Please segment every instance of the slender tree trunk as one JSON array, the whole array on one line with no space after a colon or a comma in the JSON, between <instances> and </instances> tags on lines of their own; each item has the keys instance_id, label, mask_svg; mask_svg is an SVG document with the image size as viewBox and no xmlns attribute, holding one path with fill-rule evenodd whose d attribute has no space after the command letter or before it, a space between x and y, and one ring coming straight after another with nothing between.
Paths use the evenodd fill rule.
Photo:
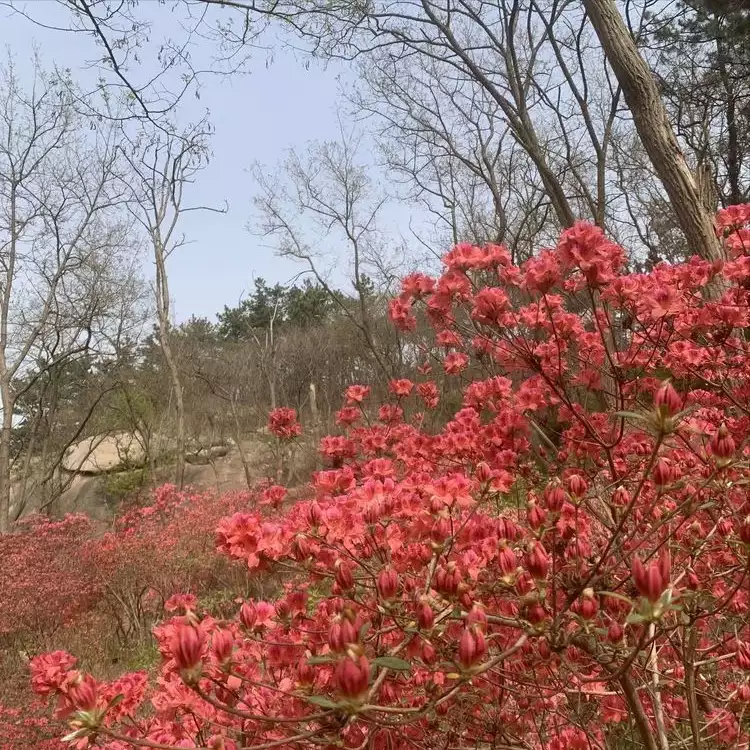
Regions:
<instances>
[{"instance_id":1,"label":"slender tree trunk","mask_svg":"<svg viewBox=\"0 0 750 750\"><path fill-rule=\"evenodd\" d=\"M742 193L740 183L741 161L739 146L739 138L736 109L737 105L737 99L734 84L727 68L727 56L723 44L718 39L716 43L720 77L726 98L727 156L727 174L729 185L729 201L731 205L742 203Z\"/></svg>"},{"instance_id":2,"label":"slender tree trunk","mask_svg":"<svg viewBox=\"0 0 750 750\"><path fill-rule=\"evenodd\" d=\"M180 490L184 485L185 459L185 433L184 400L182 387L169 339L169 326L167 322L167 330L160 334L161 346L164 358L168 368L175 398L175 408L177 420L176 431L176 456L175 483Z\"/></svg>"},{"instance_id":3,"label":"slender tree trunk","mask_svg":"<svg viewBox=\"0 0 750 750\"><path fill-rule=\"evenodd\" d=\"M50 373L52 382L47 419L47 426L42 443L42 448L40 454L40 466L44 474L39 488L41 505L49 516L55 516L55 496L57 489L54 482L54 471L48 471L47 467L50 451L50 445L58 400L58 386L54 367Z\"/></svg>"},{"instance_id":4,"label":"slender tree trunk","mask_svg":"<svg viewBox=\"0 0 750 750\"><path fill-rule=\"evenodd\" d=\"M319 420L319 412L317 402L317 393L315 384L311 382L309 386L310 405L311 419L313 427L316 431L320 423Z\"/></svg>"},{"instance_id":5,"label":"slender tree trunk","mask_svg":"<svg viewBox=\"0 0 750 750\"><path fill-rule=\"evenodd\" d=\"M21 471L21 476L20 485L18 491L18 502L16 508L15 514L16 520L27 504L29 484L32 478L32 474L34 466L32 459L35 453L40 429L42 406L40 405L36 412L33 427L31 431L29 440L24 452L23 467ZM31 487L34 488L34 482Z\"/></svg>"},{"instance_id":6,"label":"slender tree trunk","mask_svg":"<svg viewBox=\"0 0 750 750\"><path fill-rule=\"evenodd\" d=\"M10 445L12 434L12 423L14 402L10 386L7 382L0 382L0 397L2 401L2 420L0 426L0 533L5 533L9 531L11 492L10 459Z\"/></svg>"},{"instance_id":7,"label":"slender tree trunk","mask_svg":"<svg viewBox=\"0 0 750 750\"><path fill-rule=\"evenodd\" d=\"M171 345L170 301L164 249L158 236L154 241L155 260L156 266L157 312L159 327L159 340L165 362L169 371L174 396L177 421L176 430L176 454L175 483L180 490L184 485L185 463L185 423L184 396L181 381Z\"/></svg>"},{"instance_id":8,"label":"slender tree trunk","mask_svg":"<svg viewBox=\"0 0 750 750\"><path fill-rule=\"evenodd\" d=\"M248 490L252 490L253 482L249 461L242 445L242 432L234 395L230 396L230 405L235 429L234 432L234 438L236 442L238 452L243 468L246 483Z\"/></svg>"},{"instance_id":9,"label":"slender tree trunk","mask_svg":"<svg viewBox=\"0 0 750 750\"><path fill-rule=\"evenodd\" d=\"M625 100L631 112L638 135L668 195L680 226L692 251L709 261L724 258L723 249L714 231L712 214L701 200L696 181L684 158L669 120L652 72L640 53L617 7L615 0L582 0L610 64L621 86Z\"/></svg>"},{"instance_id":10,"label":"slender tree trunk","mask_svg":"<svg viewBox=\"0 0 750 750\"><path fill-rule=\"evenodd\" d=\"M276 388L275 375L273 371L275 365L271 364L271 371L268 377L270 400L271 410L277 409L277 401Z\"/></svg>"}]
</instances>

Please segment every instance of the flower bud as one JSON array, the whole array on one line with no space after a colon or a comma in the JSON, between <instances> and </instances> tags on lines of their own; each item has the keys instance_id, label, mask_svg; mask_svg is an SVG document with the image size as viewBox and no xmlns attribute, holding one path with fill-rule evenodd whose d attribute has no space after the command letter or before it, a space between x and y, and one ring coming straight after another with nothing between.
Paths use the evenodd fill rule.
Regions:
<instances>
[{"instance_id":1,"label":"flower bud","mask_svg":"<svg viewBox=\"0 0 750 750\"><path fill-rule=\"evenodd\" d=\"M522 570L517 577L515 583L515 588L519 596L524 596L532 590L533 586L533 582L531 577L528 572Z\"/></svg>"},{"instance_id":2,"label":"flower bud","mask_svg":"<svg viewBox=\"0 0 750 750\"><path fill-rule=\"evenodd\" d=\"M608 629L607 636L608 641L613 644L621 643L624 635L624 630L622 626L619 622L613 620L610 624Z\"/></svg>"},{"instance_id":3,"label":"flower bud","mask_svg":"<svg viewBox=\"0 0 750 750\"><path fill-rule=\"evenodd\" d=\"M297 667L297 675L299 684L303 686L310 686L314 683L315 673L313 666L308 661L307 657L303 656L299 661Z\"/></svg>"},{"instance_id":4,"label":"flower bud","mask_svg":"<svg viewBox=\"0 0 750 750\"><path fill-rule=\"evenodd\" d=\"M423 600L418 604L417 613L417 618L420 628L424 630L431 630L434 625L434 613L430 605L427 601Z\"/></svg>"},{"instance_id":5,"label":"flower bud","mask_svg":"<svg viewBox=\"0 0 750 750\"><path fill-rule=\"evenodd\" d=\"M658 412L665 417L671 417L680 411L682 404L682 399L669 381L661 384L654 394L654 405Z\"/></svg>"},{"instance_id":6,"label":"flower bud","mask_svg":"<svg viewBox=\"0 0 750 750\"><path fill-rule=\"evenodd\" d=\"M313 501L307 509L307 520L311 527L317 527L321 525L323 521L323 513L321 507L317 501Z\"/></svg>"},{"instance_id":7,"label":"flower bud","mask_svg":"<svg viewBox=\"0 0 750 750\"><path fill-rule=\"evenodd\" d=\"M511 548L507 547L504 542L501 542L498 552L498 556L497 560L499 569L504 577L510 577L515 573L518 566L516 555Z\"/></svg>"},{"instance_id":8,"label":"flower bud","mask_svg":"<svg viewBox=\"0 0 750 750\"><path fill-rule=\"evenodd\" d=\"M744 642L738 642L737 645L736 658L738 666L743 670L750 671L750 643Z\"/></svg>"},{"instance_id":9,"label":"flower bud","mask_svg":"<svg viewBox=\"0 0 750 750\"><path fill-rule=\"evenodd\" d=\"M520 530L516 523L510 519L504 516L497 519L497 529L498 539L501 540L513 541L518 539L521 535Z\"/></svg>"},{"instance_id":10,"label":"flower bud","mask_svg":"<svg viewBox=\"0 0 750 750\"><path fill-rule=\"evenodd\" d=\"M350 644L358 643L359 635L355 623L345 617L341 617L332 623L328 635L328 642L332 651L337 652L344 652Z\"/></svg>"},{"instance_id":11,"label":"flower bud","mask_svg":"<svg viewBox=\"0 0 750 750\"><path fill-rule=\"evenodd\" d=\"M661 560L652 562L646 567L637 556L633 559L632 574L635 586L639 593L652 603L657 602L668 585L671 572L669 561L665 555Z\"/></svg>"},{"instance_id":12,"label":"flower bud","mask_svg":"<svg viewBox=\"0 0 750 750\"><path fill-rule=\"evenodd\" d=\"M312 546L306 536L302 534L298 534L294 540L292 550L292 557L298 562L302 562L308 559L312 553Z\"/></svg>"},{"instance_id":13,"label":"flower bud","mask_svg":"<svg viewBox=\"0 0 750 750\"><path fill-rule=\"evenodd\" d=\"M483 462L478 463L475 469L475 475L477 480L482 483L487 482L491 478L492 474L491 470L489 466L486 462L482 461Z\"/></svg>"},{"instance_id":14,"label":"flower bud","mask_svg":"<svg viewBox=\"0 0 750 750\"><path fill-rule=\"evenodd\" d=\"M228 663L231 657L234 643L234 639L230 631L222 629L213 633L211 645L212 654L217 662L222 665Z\"/></svg>"},{"instance_id":15,"label":"flower bud","mask_svg":"<svg viewBox=\"0 0 750 750\"><path fill-rule=\"evenodd\" d=\"M172 641L172 654L177 668L181 673L188 672L199 672L202 664L202 656L204 644L204 635L195 627L182 623L176 628Z\"/></svg>"},{"instance_id":16,"label":"flower bud","mask_svg":"<svg viewBox=\"0 0 750 750\"><path fill-rule=\"evenodd\" d=\"M674 474L671 465L663 458L659 458L657 461L652 473L653 482L658 486L663 486L668 484L672 481Z\"/></svg>"},{"instance_id":17,"label":"flower bud","mask_svg":"<svg viewBox=\"0 0 750 750\"><path fill-rule=\"evenodd\" d=\"M588 487L586 480L580 474L572 474L568 480L568 489L571 495L575 497L580 498L586 494Z\"/></svg>"},{"instance_id":18,"label":"flower bud","mask_svg":"<svg viewBox=\"0 0 750 750\"><path fill-rule=\"evenodd\" d=\"M572 604L572 610L582 618L586 620L593 619L598 611L598 603L595 597L592 589L585 589L581 598Z\"/></svg>"},{"instance_id":19,"label":"flower bud","mask_svg":"<svg viewBox=\"0 0 750 750\"><path fill-rule=\"evenodd\" d=\"M248 630L252 630L256 623L258 615L256 605L252 602L244 602L240 609L240 623Z\"/></svg>"},{"instance_id":20,"label":"flower bud","mask_svg":"<svg viewBox=\"0 0 750 750\"><path fill-rule=\"evenodd\" d=\"M484 607L478 604L474 604L467 616L466 621L467 627L479 629L483 632L486 632L488 620Z\"/></svg>"},{"instance_id":21,"label":"flower bud","mask_svg":"<svg viewBox=\"0 0 750 750\"><path fill-rule=\"evenodd\" d=\"M348 699L358 700L364 695L369 685L369 663L365 656L362 655L354 658L347 656L337 664L334 673L334 679L337 687L342 696Z\"/></svg>"},{"instance_id":22,"label":"flower bud","mask_svg":"<svg viewBox=\"0 0 750 750\"><path fill-rule=\"evenodd\" d=\"M536 625L540 623L546 619L546 612L543 606L538 603L532 603L526 608L525 617L529 623Z\"/></svg>"},{"instance_id":23,"label":"flower bud","mask_svg":"<svg viewBox=\"0 0 750 750\"><path fill-rule=\"evenodd\" d=\"M68 694L70 701L77 710L87 712L91 711L96 707L97 699L97 686L95 680L90 674L84 675L77 673L68 688Z\"/></svg>"},{"instance_id":24,"label":"flower bud","mask_svg":"<svg viewBox=\"0 0 750 750\"><path fill-rule=\"evenodd\" d=\"M382 516L382 510L380 502L372 502L365 508L363 516L365 521L368 525L376 525Z\"/></svg>"},{"instance_id":25,"label":"flower bud","mask_svg":"<svg viewBox=\"0 0 750 750\"><path fill-rule=\"evenodd\" d=\"M354 581L351 564L342 560L336 562L335 580L341 590L346 591L354 587Z\"/></svg>"},{"instance_id":26,"label":"flower bud","mask_svg":"<svg viewBox=\"0 0 750 750\"><path fill-rule=\"evenodd\" d=\"M631 496L628 490L624 486L620 486L614 490L611 497L614 505L619 506L627 506L631 501Z\"/></svg>"},{"instance_id":27,"label":"flower bud","mask_svg":"<svg viewBox=\"0 0 750 750\"><path fill-rule=\"evenodd\" d=\"M546 518L546 512L539 506L535 503L530 503L527 513L527 520L531 529L538 530L543 525Z\"/></svg>"},{"instance_id":28,"label":"flower bud","mask_svg":"<svg viewBox=\"0 0 750 750\"><path fill-rule=\"evenodd\" d=\"M750 684L744 683L737 688L737 698L741 701L746 703L750 701Z\"/></svg>"},{"instance_id":29,"label":"flower bud","mask_svg":"<svg viewBox=\"0 0 750 750\"><path fill-rule=\"evenodd\" d=\"M468 669L475 665L485 654L487 649L484 634L478 629L470 628L466 628L463 633L459 642L458 653L458 660L463 668Z\"/></svg>"},{"instance_id":30,"label":"flower bud","mask_svg":"<svg viewBox=\"0 0 750 750\"><path fill-rule=\"evenodd\" d=\"M734 440L729 433L725 424L722 424L717 432L712 438L709 443L709 450L716 459L718 464L724 465L730 462L736 451L736 445Z\"/></svg>"},{"instance_id":31,"label":"flower bud","mask_svg":"<svg viewBox=\"0 0 750 750\"><path fill-rule=\"evenodd\" d=\"M460 575L455 566L447 568L441 568L436 571L435 579L436 589L442 594L450 596L457 594L460 581Z\"/></svg>"},{"instance_id":32,"label":"flower bud","mask_svg":"<svg viewBox=\"0 0 750 750\"><path fill-rule=\"evenodd\" d=\"M537 542L533 542L526 558L526 568L533 577L538 580L545 578L549 569L550 562L547 553L542 545Z\"/></svg>"},{"instance_id":33,"label":"flower bud","mask_svg":"<svg viewBox=\"0 0 750 750\"><path fill-rule=\"evenodd\" d=\"M544 489L543 497L545 504L548 510L554 513L559 513L567 499L567 496L564 490L558 485L549 485Z\"/></svg>"},{"instance_id":34,"label":"flower bud","mask_svg":"<svg viewBox=\"0 0 750 750\"><path fill-rule=\"evenodd\" d=\"M387 568L380 571L376 581L376 587L379 595L382 600L387 601L393 600L398 592L399 582L398 574L391 568Z\"/></svg>"}]
</instances>

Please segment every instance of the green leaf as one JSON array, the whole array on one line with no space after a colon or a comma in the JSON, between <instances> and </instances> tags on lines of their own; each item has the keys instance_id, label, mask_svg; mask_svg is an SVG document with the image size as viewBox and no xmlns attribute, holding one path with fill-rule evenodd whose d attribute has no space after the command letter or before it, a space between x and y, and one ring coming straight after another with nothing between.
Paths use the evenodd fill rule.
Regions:
<instances>
[{"instance_id":1,"label":"green leaf","mask_svg":"<svg viewBox=\"0 0 750 750\"><path fill-rule=\"evenodd\" d=\"M406 660L391 656L377 657L373 662L374 665L396 671L410 671L411 665Z\"/></svg>"},{"instance_id":2,"label":"green leaf","mask_svg":"<svg viewBox=\"0 0 750 750\"><path fill-rule=\"evenodd\" d=\"M632 419L641 420L645 419L644 415L638 413L625 411L619 411L614 413L614 416L623 417Z\"/></svg>"},{"instance_id":3,"label":"green leaf","mask_svg":"<svg viewBox=\"0 0 750 750\"><path fill-rule=\"evenodd\" d=\"M330 656L314 656L307 659L307 663L311 665L322 664L326 664L334 662L336 660Z\"/></svg>"},{"instance_id":4,"label":"green leaf","mask_svg":"<svg viewBox=\"0 0 750 750\"><path fill-rule=\"evenodd\" d=\"M641 624L647 621L643 616L635 612L633 612L627 616L626 623L629 624Z\"/></svg>"},{"instance_id":5,"label":"green leaf","mask_svg":"<svg viewBox=\"0 0 750 750\"><path fill-rule=\"evenodd\" d=\"M324 696L307 696L307 700L312 703L316 705L320 706L324 708L333 709L338 708L340 704Z\"/></svg>"},{"instance_id":6,"label":"green leaf","mask_svg":"<svg viewBox=\"0 0 750 750\"><path fill-rule=\"evenodd\" d=\"M108 706L108 710L109 709L117 705L123 700L124 700L124 694L118 694L109 702Z\"/></svg>"}]
</instances>

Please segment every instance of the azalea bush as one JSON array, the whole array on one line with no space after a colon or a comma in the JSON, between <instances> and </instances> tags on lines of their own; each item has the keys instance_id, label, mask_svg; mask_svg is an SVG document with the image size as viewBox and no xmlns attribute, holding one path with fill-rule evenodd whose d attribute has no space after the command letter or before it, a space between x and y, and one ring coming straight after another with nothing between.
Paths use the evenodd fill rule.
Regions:
<instances>
[{"instance_id":1,"label":"azalea bush","mask_svg":"<svg viewBox=\"0 0 750 750\"><path fill-rule=\"evenodd\" d=\"M21 708L11 708L3 706L0 702L0 750L16 750L30 748L37 750L65 750L67 746L54 735L60 732L60 722L52 719L44 713L42 707L36 706L30 711L28 706Z\"/></svg>"},{"instance_id":2,"label":"azalea bush","mask_svg":"<svg viewBox=\"0 0 750 750\"><path fill-rule=\"evenodd\" d=\"M109 619L121 642L147 628L154 617L163 615L164 604L175 591L205 592L222 586L247 591L247 581L240 582L228 561L216 556L214 549L214 529L221 518L256 502L249 492L232 492L218 496L213 492L179 491L172 485L165 485L154 492L150 505L134 508L116 519L111 529L103 531L84 515L70 515L58 520L37 515L21 520L13 534L0 535L0 646L32 649L93 615Z\"/></svg>"},{"instance_id":3,"label":"azalea bush","mask_svg":"<svg viewBox=\"0 0 750 750\"><path fill-rule=\"evenodd\" d=\"M18 523L15 533L0 536L0 644L8 647L20 636L31 637L52 634L68 624L83 612L88 610L97 599L99 592L95 583L80 562L80 551L92 535L93 525L87 517L79 514L55 520L39 515L29 516Z\"/></svg>"},{"instance_id":4,"label":"azalea bush","mask_svg":"<svg viewBox=\"0 0 750 750\"><path fill-rule=\"evenodd\" d=\"M33 686L40 695L54 695L75 746L268 750L276 748L581 750L587 748L747 747L750 706L750 503L749 499L750 365L750 205L719 212L716 229L726 244L726 261L660 265L648 274L626 273L626 251L584 222L564 231L557 246L516 267L504 247L459 245L445 255L440 278L411 274L389 309L394 324L407 333L426 320L436 333L410 377L392 381L388 403L373 404L367 384L350 386L338 416L341 432L320 441L322 467L304 498L281 511L284 488L267 487L263 505L226 516L217 526L217 550L246 566L250 578L280 577L278 597L240 602L227 620L209 616L195 597L175 597L175 614L154 629L163 662L153 681L128 673L113 683L78 669L74 657L62 651L39 656L32 663ZM438 367L463 384L463 405L437 429L425 428L440 402ZM295 440L300 431L292 412L282 412L268 425L281 442Z\"/></svg>"},{"instance_id":5,"label":"azalea bush","mask_svg":"<svg viewBox=\"0 0 750 750\"><path fill-rule=\"evenodd\" d=\"M214 552L214 529L222 517L259 500L246 491L217 495L211 492L181 491L168 484L154 492L151 504L125 512L106 533L83 515L71 515L57 521L37 515L24 519L12 534L0 536L0 555L4 561L0 571L0 749L64 747L50 737L60 736L60 722L50 721L45 708L42 715L29 692L27 668L28 655L60 645L75 649L85 663L110 672L113 660L124 663L149 661L159 657L151 641L150 626L180 606L185 597L171 597L174 590L203 595L216 613L234 606L233 600L258 589L255 582L242 575L238 565Z\"/></svg>"},{"instance_id":6,"label":"azalea bush","mask_svg":"<svg viewBox=\"0 0 750 750\"><path fill-rule=\"evenodd\" d=\"M249 492L232 492L218 496L212 492L180 491L173 485L166 485L153 492L152 504L134 508L117 519L111 530L92 539L78 550L78 558L99 592L98 610L106 614L114 627L114 634L121 644L149 636L149 630L155 618L163 615L165 605L175 591L200 593L220 589L247 591L247 584L241 585L227 560L219 558L214 552L213 531L222 517L248 505L252 500Z\"/></svg>"}]
</instances>

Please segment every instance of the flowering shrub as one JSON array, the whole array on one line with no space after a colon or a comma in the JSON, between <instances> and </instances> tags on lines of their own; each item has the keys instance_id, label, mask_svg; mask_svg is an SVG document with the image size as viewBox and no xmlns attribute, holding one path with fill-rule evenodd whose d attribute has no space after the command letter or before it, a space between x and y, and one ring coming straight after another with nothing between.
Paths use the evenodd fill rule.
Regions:
<instances>
[{"instance_id":1,"label":"flowering shrub","mask_svg":"<svg viewBox=\"0 0 750 750\"><path fill-rule=\"evenodd\" d=\"M40 707L35 707L35 712L30 712L28 705L23 709L5 707L0 702L0 750L18 750L22 748L33 748L37 750L64 750L68 746L55 737L55 733L59 733L60 727L58 723L41 713Z\"/></svg>"},{"instance_id":2,"label":"flowering shrub","mask_svg":"<svg viewBox=\"0 0 750 750\"><path fill-rule=\"evenodd\" d=\"M76 748L96 744L116 750L128 747L269 750L273 748L541 748L553 750L634 746L656 750L691 742L693 747L747 747L750 698L750 513L747 435L750 431L750 206L720 212L716 228L727 244L726 263L697 260L639 275L624 272L625 252L594 227L583 223L564 232L557 247L515 267L504 247L459 245L445 256L442 276L409 275L389 310L396 326L413 331L423 314L436 331L435 347L424 351L464 385L462 407L436 433L423 430L423 411L436 408L440 395L425 363L412 380L393 381L389 404L369 405L367 386L351 386L338 419L345 434L323 438L319 449L329 466L316 474L306 497L280 516L269 505L225 517L217 527L218 549L259 577L284 570L284 589L274 601L245 601L228 621L209 617L193 599L178 599L176 614L154 630L164 661L152 689L136 674L108 684L78 670L65 652L40 656L31 664L36 691L57 696ZM288 439L286 420L277 420L279 439Z\"/></svg>"},{"instance_id":3,"label":"flowering shrub","mask_svg":"<svg viewBox=\"0 0 750 750\"><path fill-rule=\"evenodd\" d=\"M171 595L177 592L204 592L213 588L226 576L228 564L214 554L213 531L222 517L248 505L251 497L247 492L228 493L219 496L211 492L178 491L173 485L165 485L154 492L153 501L150 505L134 509L117 519L113 530L90 540L78 550L78 555L101 594L99 608L107 613L116 624L116 634L123 640L147 633L154 616L160 616Z\"/></svg>"},{"instance_id":4,"label":"flowering shrub","mask_svg":"<svg viewBox=\"0 0 750 750\"><path fill-rule=\"evenodd\" d=\"M178 492L174 486L166 485L157 490L150 505L132 510L120 517L110 531L98 534L89 518L81 515L69 515L59 521L35 516L23 520L13 534L0 536L0 644L10 643L15 636L21 636L26 648L95 611L109 613L115 620L123 637L149 620L149 613L162 613L161 605L175 591L203 591L215 585L216 578L228 565L214 554L213 536L217 523L223 517L249 505L250 493L228 493L217 497L214 493ZM283 498L283 488L269 487L263 495L276 504Z\"/></svg>"},{"instance_id":5,"label":"flowering shrub","mask_svg":"<svg viewBox=\"0 0 750 750\"><path fill-rule=\"evenodd\" d=\"M30 516L19 523L15 534L0 535L0 636L0 642L7 642L17 633L50 633L62 627L91 606L98 596L98 589L80 562L80 551L92 532L92 523L84 515L72 515L58 521L39 516Z\"/></svg>"},{"instance_id":6,"label":"flowering shrub","mask_svg":"<svg viewBox=\"0 0 750 750\"><path fill-rule=\"evenodd\" d=\"M270 412L268 422L268 428L271 433L279 438L287 439L297 437L302 434L302 428L298 421L297 413L295 409L284 407L279 407Z\"/></svg>"}]
</instances>

